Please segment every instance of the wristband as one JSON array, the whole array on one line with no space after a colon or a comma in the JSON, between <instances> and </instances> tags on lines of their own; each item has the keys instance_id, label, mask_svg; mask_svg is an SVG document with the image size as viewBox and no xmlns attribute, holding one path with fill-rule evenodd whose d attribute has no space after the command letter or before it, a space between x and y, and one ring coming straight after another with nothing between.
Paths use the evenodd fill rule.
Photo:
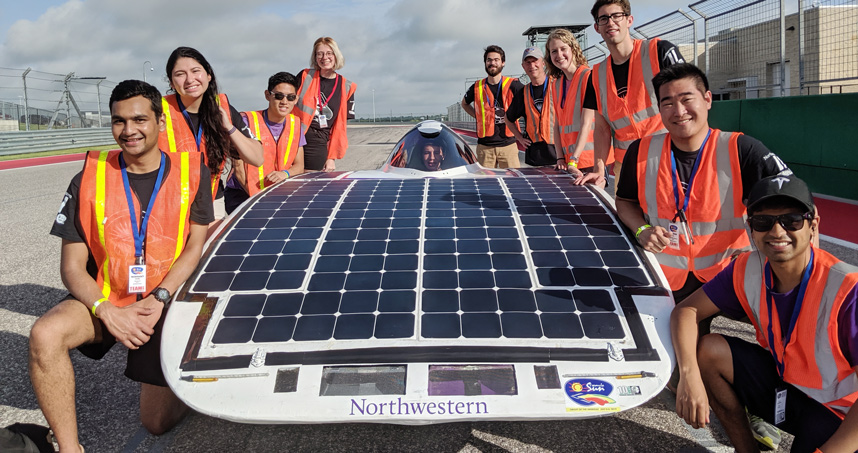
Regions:
<instances>
[{"instance_id":1,"label":"wristband","mask_svg":"<svg viewBox=\"0 0 858 453\"><path fill-rule=\"evenodd\" d=\"M282 170L285 174L286 172L287 178L287 179L291 177L291 176L288 170Z\"/></svg>"},{"instance_id":2,"label":"wristband","mask_svg":"<svg viewBox=\"0 0 858 453\"><path fill-rule=\"evenodd\" d=\"M232 135L233 133L237 131L237 128L233 125L231 129L228 131L228 135Z\"/></svg>"},{"instance_id":3,"label":"wristband","mask_svg":"<svg viewBox=\"0 0 858 453\"><path fill-rule=\"evenodd\" d=\"M568 163L568 167L576 168L577 170L578 166L577 161L571 161Z\"/></svg>"},{"instance_id":4,"label":"wristband","mask_svg":"<svg viewBox=\"0 0 858 453\"><path fill-rule=\"evenodd\" d=\"M635 238L638 239L639 239L640 234L647 229L652 228L653 228L653 226L649 224L644 224L636 230L635 234Z\"/></svg>"},{"instance_id":5,"label":"wristband","mask_svg":"<svg viewBox=\"0 0 858 453\"><path fill-rule=\"evenodd\" d=\"M109 302L110 301L106 298L102 298L94 302L91 308L91 312L94 317L98 318L100 317L96 314L96 310L99 305L105 302Z\"/></svg>"}]
</instances>

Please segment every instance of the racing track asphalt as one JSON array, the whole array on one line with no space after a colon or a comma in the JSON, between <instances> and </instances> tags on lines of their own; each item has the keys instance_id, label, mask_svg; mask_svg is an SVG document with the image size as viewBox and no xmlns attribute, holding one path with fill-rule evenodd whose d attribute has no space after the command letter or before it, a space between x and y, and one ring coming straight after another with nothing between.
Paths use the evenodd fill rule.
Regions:
<instances>
[{"instance_id":1,"label":"racing track asphalt","mask_svg":"<svg viewBox=\"0 0 858 453\"><path fill-rule=\"evenodd\" d=\"M238 424L194 413L171 432L159 437L147 434L138 421L138 386L123 376L126 350L117 346L102 361L92 361L72 351L77 386L78 416L81 443L92 452L377 451L487 452L504 451L632 452L675 451L685 452L732 451L719 424L713 423L710 429L692 430L675 415L673 395L665 391L642 407L611 416L579 421L479 422L410 426L373 424L255 425ZM19 422L46 424L30 386L27 369L28 332L34 321L66 293L58 275L60 240L48 234L68 181L82 168L80 161L0 171L0 326L0 427ZM339 170L378 168L406 128L391 126L349 126L350 151L338 165ZM750 326L718 319L715 330L741 335L752 341ZM823 243L823 247L852 264L858 264L858 251ZM790 441L786 438L779 451L789 451Z\"/></svg>"}]
</instances>

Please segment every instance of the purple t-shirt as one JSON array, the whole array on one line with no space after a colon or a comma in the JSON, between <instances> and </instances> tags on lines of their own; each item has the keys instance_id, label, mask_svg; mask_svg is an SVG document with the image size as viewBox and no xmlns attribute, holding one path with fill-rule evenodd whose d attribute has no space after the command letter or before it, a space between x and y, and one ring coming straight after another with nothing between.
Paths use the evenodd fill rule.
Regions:
<instances>
[{"instance_id":1,"label":"purple t-shirt","mask_svg":"<svg viewBox=\"0 0 858 453\"><path fill-rule=\"evenodd\" d=\"M286 122L278 123L273 123L268 120L267 114L267 110L263 112L264 120L275 139L278 140L283 131ZM230 177L225 187L236 189L242 188L234 173ZM299 141L298 146L302 147L306 145L306 141L305 136L306 128L302 123L301 128L302 132L299 136ZM241 115L246 124L251 123L243 112Z\"/></svg>"},{"instance_id":2,"label":"purple t-shirt","mask_svg":"<svg viewBox=\"0 0 858 453\"><path fill-rule=\"evenodd\" d=\"M855 285L847 295L838 315L838 339L841 349L850 365L854 368L858 357L858 285ZM734 261L712 279L703 285L704 292L725 315L734 319L740 319L746 315L733 286ZM786 332L797 299L798 287L786 293L772 293L780 322L782 332Z\"/></svg>"}]
</instances>

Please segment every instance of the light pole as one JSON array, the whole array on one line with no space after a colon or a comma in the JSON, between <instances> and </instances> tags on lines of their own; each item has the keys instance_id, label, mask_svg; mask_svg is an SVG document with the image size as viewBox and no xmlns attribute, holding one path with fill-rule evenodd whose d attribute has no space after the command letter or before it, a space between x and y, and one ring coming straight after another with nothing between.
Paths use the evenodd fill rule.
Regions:
<instances>
[{"instance_id":1,"label":"light pole","mask_svg":"<svg viewBox=\"0 0 858 453\"><path fill-rule=\"evenodd\" d=\"M375 94L375 90L373 88L372 90L373 108L373 121L375 124L376 120L375 99L374 92Z\"/></svg>"},{"instance_id":2,"label":"light pole","mask_svg":"<svg viewBox=\"0 0 858 453\"><path fill-rule=\"evenodd\" d=\"M154 69L151 64L150 60L146 60L143 64L144 65L143 70L143 81L146 82L147 80L146 75L147 67L149 71L154 71Z\"/></svg>"}]
</instances>

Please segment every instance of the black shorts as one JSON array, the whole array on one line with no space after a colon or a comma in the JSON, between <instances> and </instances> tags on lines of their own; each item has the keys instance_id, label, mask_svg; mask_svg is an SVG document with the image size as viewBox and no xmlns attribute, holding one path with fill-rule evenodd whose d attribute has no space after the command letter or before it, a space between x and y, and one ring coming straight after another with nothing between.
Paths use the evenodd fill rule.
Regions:
<instances>
[{"instance_id":1,"label":"black shorts","mask_svg":"<svg viewBox=\"0 0 858 453\"><path fill-rule=\"evenodd\" d=\"M134 381L159 386L168 387L161 368L160 355L161 336L166 310L165 308L154 328L154 333L147 342L135 350L128 350L125 376ZM99 360L117 343L116 339L99 319L102 335L102 342L91 343L82 345L77 348L82 354L92 359Z\"/></svg>"},{"instance_id":2,"label":"black shorts","mask_svg":"<svg viewBox=\"0 0 858 453\"><path fill-rule=\"evenodd\" d=\"M243 189L227 187L224 190L224 194L225 208L226 214L230 214L239 206L245 201L249 199L249 195Z\"/></svg>"},{"instance_id":3,"label":"black shorts","mask_svg":"<svg viewBox=\"0 0 858 453\"><path fill-rule=\"evenodd\" d=\"M776 426L795 436L791 452L812 452L830 438L841 424L841 419L827 407L807 396L802 391L791 385L783 382L777 372L774 360L770 352L759 346L734 337L724 336L731 348L734 376L733 387L740 401L750 413L758 416L774 425L775 399L777 390L783 388L787 390L785 421Z\"/></svg>"},{"instance_id":4,"label":"black shorts","mask_svg":"<svg viewBox=\"0 0 858 453\"><path fill-rule=\"evenodd\" d=\"M306 170L312 170L317 171L322 170L328 158L328 154L329 130L316 129L311 127L307 131L305 135L306 143L304 146L304 166Z\"/></svg>"}]
</instances>

